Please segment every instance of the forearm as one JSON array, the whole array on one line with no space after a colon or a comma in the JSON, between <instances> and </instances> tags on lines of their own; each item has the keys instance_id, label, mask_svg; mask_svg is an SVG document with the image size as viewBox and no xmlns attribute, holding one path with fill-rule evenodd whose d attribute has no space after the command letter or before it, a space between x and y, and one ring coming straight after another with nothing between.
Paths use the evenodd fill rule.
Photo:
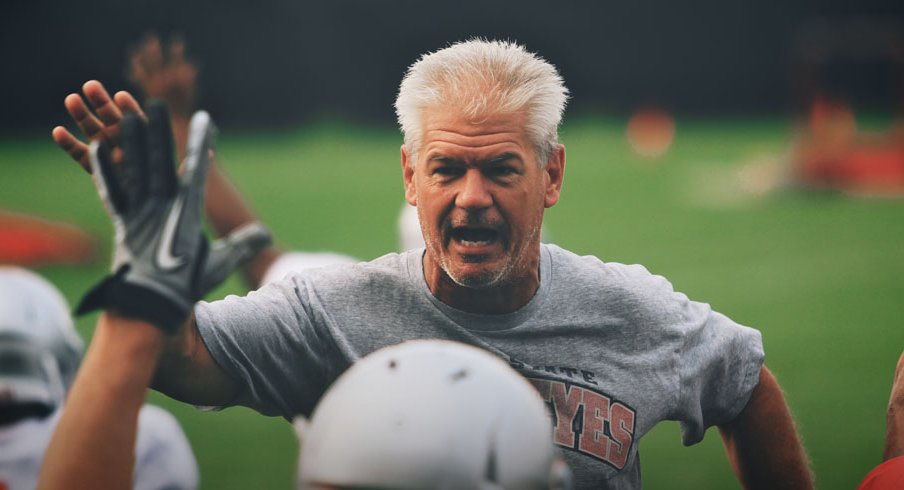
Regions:
<instances>
[{"instance_id":1,"label":"forearm","mask_svg":"<svg viewBox=\"0 0 904 490\"><path fill-rule=\"evenodd\" d=\"M218 237L225 236L238 227L251 222L258 221L257 217L234 185L216 164L211 164L207 175L205 205L205 214L209 223ZM249 286L255 289L261 285L261 281L268 268L282 253L272 245L263 250L243 267L243 273Z\"/></svg>"},{"instance_id":2,"label":"forearm","mask_svg":"<svg viewBox=\"0 0 904 490\"><path fill-rule=\"evenodd\" d=\"M104 313L100 318L95 334L66 402L61 419L46 453L39 484L40 489L75 488L86 488L107 490L131 488L138 414L144 401L148 385L164 346L164 335L159 329L145 322L123 318L111 313Z\"/></svg>"},{"instance_id":3,"label":"forearm","mask_svg":"<svg viewBox=\"0 0 904 490\"><path fill-rule=\"evenodd\" d=\"M719 427L730 462L741 484L747 489L783 489L796 490L813 488L812 476L807 457L796 431L791 415L779 386L775 379L764 366L761 371L760 380L747 405L734 421Z\"/></svg>"},{"instance_id":4,"label":"forearm","mask_svg":"<svg viewBox=\"0 0 904 490\"><path fill-rule=\"evenodd\" d=\"M904 352L899 359L892 387L886 415L886 432L885 445L883 453L883 462L895 457L904 456Z\"/></svg>"}]
</instances>

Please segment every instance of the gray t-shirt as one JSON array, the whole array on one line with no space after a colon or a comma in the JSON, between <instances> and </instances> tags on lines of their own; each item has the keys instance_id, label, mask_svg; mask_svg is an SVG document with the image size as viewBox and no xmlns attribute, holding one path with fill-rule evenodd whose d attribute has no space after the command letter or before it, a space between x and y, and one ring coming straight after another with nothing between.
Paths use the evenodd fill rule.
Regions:
<instances>
[{"instance_id":1,"label":"gray t-shirt","mask_svg":"<svg viewBox=\"0 0 904 490\"><path fill-rule=\"evenodd\" d=\"M354 361L379 348L412 339L439 338L467 343L493 351L535 384L553 414L554 438L574 473L577 488L640 488L639 439L661 420L681 421L685 445L700 442L707 427L732 420L745 405L758 381L763 355L760 332L737 324L703 304L674 291L669 281L638 266L602 262L594 257L581 257L553 245L541 246L540 287L531 301L513 314L479 315L457 310L437 300L428 289L423 274L423 249L383 256L371 262L309 270L267 286L244 297L231 296L215 303L200 303L195 309L199 332L216 362L241 385L241 394L234 404L248 406L268 415L308 415L329 384Z\"/></svg>"}]
</instances>

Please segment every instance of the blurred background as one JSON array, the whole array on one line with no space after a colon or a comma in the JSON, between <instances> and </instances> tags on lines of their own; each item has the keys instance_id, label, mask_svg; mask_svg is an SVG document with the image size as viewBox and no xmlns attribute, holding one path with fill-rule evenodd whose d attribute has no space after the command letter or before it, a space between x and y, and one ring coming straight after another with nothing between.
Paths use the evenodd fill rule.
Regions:
<instances>
[{"instance_id":1,"label":"blurred background","mask_svg":"<svg viewBox=\"0 0 904 490\"><path fill-rule=\"evenodd\" d=\"M340 251L367 260L397 249L396 217L402 202L397 133L392 106L402 73L421 54L473 36L517 40L557 65L573 95L560 134L569 156L562 202L547 212L548 241L610 261L640 263L670 279L677 289L763 332L768 364L782 384L809 451L820 489L850 489L881 459L885 406L894 365L904 346L904 21L901 2L876 1L694 2L462 1L451 4L407 0L310 2L292 1L60 1L7 2L0 9L0 108L0 210L64 224L55 246L44 250L15 232L18 220L0 218L0 261L27 263L56 283L73 303L108 267L110 227L87 176L52 144L50 128L69 123L62 101L88 79L99 79L111 90L132 89L127 76L127 52L149 33L185 40L188 58L199 66L197 104L211 112L221 128L220 163L287 249ZM203 488L292 488L297 447L289 424L241 409L206 414L153 393L149 400L173 411L185 427L200 463ZM701 445L683 449L677 424L663 424L641 442L645 488L738 488L714 430ZM245 291L237 277L210 295L211 299ZM79 319L80 333L90 338L96 316Z\"/></svg>"}]
</instances>

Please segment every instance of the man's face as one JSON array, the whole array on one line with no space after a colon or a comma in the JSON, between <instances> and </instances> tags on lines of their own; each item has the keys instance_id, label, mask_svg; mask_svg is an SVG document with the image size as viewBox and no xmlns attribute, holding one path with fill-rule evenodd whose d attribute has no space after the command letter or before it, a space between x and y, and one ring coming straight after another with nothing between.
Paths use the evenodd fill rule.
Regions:
<instances>
[{"instance_id":1,"label":"man's face","mask_svg":"<svg viewBox=\"0 0 904 490\"><path fill-rule=\"evenodd\" d=\"M424 110L422 142L418 153L412 157L402 148L402 161L407 201L417 207L427 249L424 264L426 278L436 294L434 279L443 280L447 277L459 286L476 289L510 284L536 277L539 258L539 240L544 208L554 205L558 200L564 166L564 149L560 145L542 169L533 145L524 131L525 116L519 113L492 116L478 122L471 121L452 110Z\"/></svg>"}]
</instances>

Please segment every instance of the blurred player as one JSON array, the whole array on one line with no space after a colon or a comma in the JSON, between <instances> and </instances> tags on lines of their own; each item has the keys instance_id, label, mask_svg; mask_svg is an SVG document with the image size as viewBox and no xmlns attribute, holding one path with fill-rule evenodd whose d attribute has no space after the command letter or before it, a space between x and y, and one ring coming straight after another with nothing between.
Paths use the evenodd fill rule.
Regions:
<instances>
[{"instance_id":1,"label":"blurred player","mask_svg":"<svg viewBox=\"0 0 904 490\"><path fill-rule=\"evenodd\" d=\"M886 415L886 430L885 445L883 453L883 463L871 471L865 478L857 490L895 490L904 488L904 352L898 361L894 377Z\"/></svg>"},{"instance_id":2,"label":"blurred player","mask_svg":"<svg viewBox=\"0 0 904 490\"><path fill-rule=\"evenodd\" d=\"M74 328L66 302L54 286L36 274L22 268L3 266L0 270L0 490L29 490L35 488L47 445L64 409L63 402L81 360L83 345ZM175 419L167 412L157 406L143 405L138 415L138 439L121 450L135 452L134 489L192 489L198 486L197 465L187 440ZM91 480L82 480L68 487L91 487Z\"/></svg>"},{"instance_id":3,"label":"blurred player","mask_svg":"<svg viewBox=\"0 0 904 490\"><path fill-rule=\"evenodd\" d=\"M78 264L90 262L95 258L96 246L94 239L86 232L70 224L51 221L30 215L0 210L0 264L18 265L28 267L49 263L66 264Z\"/></svg>"},{"instance_id":4,"label":"blurred player","mask_svg":"<svg viewBox=\"0 0 904 490\"><path fill-rule=\"evenodd\" d=\"M904 57L900 48L904 43L904 33L900 23L881 17L842 18L804 24L796 38L793 51L793 62L798 102L802 107L800 121L788 156L793 180L799 187L821 190L834 190L860 196L904 196ZM885 113L891 116L890 126L881 131L866 130L858 125L857 110ZM857 85L874 83L873 73L883 73L874 81L881 81L882 87L875 85L868 91L857 90Z\"/></svg>"}]
</instances>

